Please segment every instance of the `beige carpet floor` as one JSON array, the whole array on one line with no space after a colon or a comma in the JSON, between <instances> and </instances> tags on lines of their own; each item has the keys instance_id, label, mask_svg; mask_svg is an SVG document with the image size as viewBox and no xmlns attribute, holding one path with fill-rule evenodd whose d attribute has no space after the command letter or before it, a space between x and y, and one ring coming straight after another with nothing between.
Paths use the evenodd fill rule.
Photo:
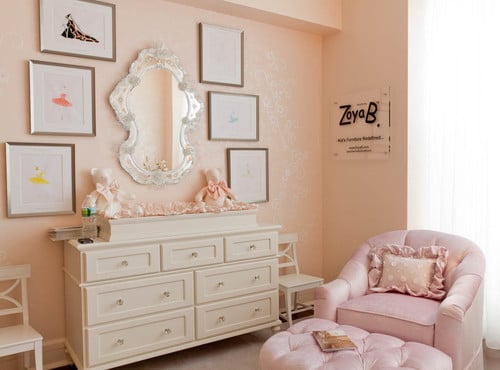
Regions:
<instances>
[{"instance_id":1,"label":"beige carpet floor","mask_svg":"<svg viewBox=\"0 0 500 370\"><path fill-rule=\"evenodd\" d=\"M223 370L227 369L248 370L258 370L258 365L257 361L260 349L265 340L273 334L271 329L267 329L216 342L162 356L118 368L122 370L190 370Z\"/></svg>"},{"instance_id":2,"label":"beige carpet floor","mask_svg":"<svg viewBox=\"0 0 500 370\"><path fill-rule=\"evenodd\" d=\"M261 346L272 334L271 329L267 329L225 340L178 352L118 368L122 370L258 370L258 357ZM484 358L484 370L500 370L500 358ZM285 331L286 328L282 326Z\"/></svg>"},{"instance_id":3,"label":"beige carpet floor","mask_svg":"<svg viewBox=\"0 0 500 370\"><path fill-rule=\"evenodd\" d=\"M116 368L122 370L258 370L258 357L260 349L264 342L273 334L270 328L259 331L181 351ZM485 357L485 363L484 370L500 370L500 358L489 358ZM288 326L282 323L282 330L286 330ZM61 370L71 369L72 367L59 368Z\"/></svg>"}]
</instances>

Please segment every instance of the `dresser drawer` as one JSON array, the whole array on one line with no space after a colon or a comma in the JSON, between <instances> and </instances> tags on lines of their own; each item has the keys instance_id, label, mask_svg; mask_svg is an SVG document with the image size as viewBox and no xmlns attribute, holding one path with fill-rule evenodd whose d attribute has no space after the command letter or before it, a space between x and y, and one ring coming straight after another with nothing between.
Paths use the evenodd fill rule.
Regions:
<instances>
[{"instance_id":1,"label":"dresser drawer","mask_svg":"<svg viewBox=\"0 0 500 370\"><path fill-rule=\"evenodd\" d=\"M256 233L225 237L225 260L229 262L234 261L277 255L277 233L271 232L273 233Z\"/></svg>"},{"instance_id":2,"label":"dresser drawer","mask_svg":"<svg viewBox=\"0 0 500 370\"><path fill-rule=\"evenodd\" d=\"M150 316L144 318L121 321L115 324L109 325L103 325L87 329L88 365L91 366L119 359L121 360L129 356L137 355L167 347L177 345L194 340L194 319L193 308Z\"/></svg>"},{"instance_id":3,"label":"dresser drawer","mask_svg":"<svg viewBox=\"0 0 500 370\"><path fill-rule=\"evenodd\" d=\"M158 245L144 245L144 246L96 251L89 251L84 253L84 262L85 278L87 282L115 278L132 276L149 273L160 272L160 251Z\"/></svg>"},{"instance_id":4,"label":"dresser drawer","mask_svg":"<svg viewBox=\"0 0 500 370\"><path fill-rule=\"evenodd\" d=\"M269 259L263 261L244 263L223 267L219 267L195 271L196 291L196 301L198 304L228 298L251 294L278 288L278 263L277 259Z\"/></svg>"},{"instance_id":5,"label":"dresser drawer","mask_svg":"<svg viewBox=\"0 0 500 370\"><path fill-rule=\"evenodd\" d=\"M213 336L264 323L273 321L278 319L278 291L272 292L262 293L246 297L238 298L216 303L207 304L196 307L197 331L197 338L200 339Z\"/></svg>"},{"instance_id":6,"label":"dresser drawer","mask_svg":"<svg viewBox=\"0 0 500 370\"><path fill-rule=\"evenodd\" d=\"M162 268L164 271L208 265L215 264L223 262L223 238L211 238L209 239L203 239L184 241L162 243L161 249L162 253Z\"/></svg>"},{"instance_id":7,"label":"dresser drawer","mask_svg":"<svg viewBox=\"0 0 500 370\"><path fill-rule=\"evenodd\" d=\"M88 308L87 313L87 324L90 325L123 319L145 314L149 314L172 309L176 309L192 305L193 303L193 276L192 272L184 272L186 273L130 281L107 284L85 288L84 290Z\"/></svg>"}]
</instances>

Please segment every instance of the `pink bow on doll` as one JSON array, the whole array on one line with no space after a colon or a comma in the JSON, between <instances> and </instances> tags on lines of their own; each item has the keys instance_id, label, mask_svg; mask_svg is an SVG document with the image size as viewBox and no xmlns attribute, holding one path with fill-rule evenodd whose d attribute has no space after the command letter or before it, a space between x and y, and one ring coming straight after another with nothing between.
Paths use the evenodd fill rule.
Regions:
<instances>
[{"instance_id":1,"label":"pink bow on doll","mask_svg":"<svg viewBox=\"0 0 500 370\"><path fill-rule=\"evenodd\" d=\"M112 202L114 199L114 194L118 193L119 185L116 181L114 181L109 185L104 185L100 183L96 183L96 191L103 196L108 202Z\"/></svg>"},{"instance_id":2,"label":"pink bow on doll","mask_svg":"<svg viewBox=\"0 0 500 370\"><path fill-rule=\"evenodd\" d=\"M208 183L207 192L210 197L215 200L219 199L220 197L225 195L232 196L232 194L225 181L223 180L222 180L218 183L214 183L213 181L209 181Z\"/></svg>"}]
</instances>

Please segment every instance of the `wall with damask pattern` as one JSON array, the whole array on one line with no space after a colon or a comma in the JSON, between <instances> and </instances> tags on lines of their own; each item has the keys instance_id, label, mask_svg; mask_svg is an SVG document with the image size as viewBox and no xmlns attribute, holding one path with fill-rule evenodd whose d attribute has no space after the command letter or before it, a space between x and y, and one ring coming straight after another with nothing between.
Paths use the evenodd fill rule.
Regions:
<instances>
[{"instance_id":1,"label":"wall with damask pattern","mask_svg":"<svg viewBox=\"0 0 500 370\"><path fill-rule=\"evenodd\" d=\"M32 277L29 284L30 294L31 323L43 334L46 352L61 350L64 336L63 256L61 243L51 242L46 235L49 227L76 225L81 221L78 215L7 218L5 164L5 142L72 143L76 144L76 206L93 187L88 170L93 167L111 167L122 189L135 193L138 199L145 201L190 200L204 184L202 169L216 166L226 170L225 153L226 147L261 147L269 149L270 201L259 205L259 222L282 224L284 231L297 231L301 237L299 255L302 271L322 276L323 193L322 188L322 40L321 36L159 0L137 1L105 0L116 4L117 46L116 63L40 52L38 0L22 0L2 5L0 16L0 232L0 265L30 263L32 267ZM115 154L126 135L108 103L108 97L118 80L125 76L131 62L135 60L140 49L152 46L157 41L161 41L176 54L194 82L198 93L206 102L208 90L260 95L260 141L251 143L208 141L206 113L190 137L199 152L194 171L178 184L161 187L138 185L121 169ZM28 63L29 59L96 67L96 111L97 137L30 135L29 88ZM245 33L245 84L243 88L225 87L198 83L198 22L204 22L242 29Z\"/></svg>"},{"instance_id":2,"label":"wall with damask pattern","mask_svg":"<svg viewBox=\"0 0 500 370\"><path fill-rule=\"evenodd\" d=\"M31 263L34 270L30 284L31 323L43 333L46 361L53 363L62 357L64 334L64 312L62 244L49 241L46 233L51 226L77 225L80 221L79 215L17 218L7 218L5 166L5 142L75 143L76 147L76 204L93 188L89 173L91 167L111 167L122 189L135 193L138 199L146 201L190 200L204 184L202 169L215 166L225 169L225 148L230 147L264 147L269 149L270 177L270 202L259 205L259 222L283 224L283 231L297 231L300 236L299 256L302 271L323 276L328 280L334 277L358 245L369 236L385 230L406 227L406 115L407 2L399 0L349 0L342 3L342 31L323 36L186 6L162 0L104 0L117 5L117 61L111 62L41 53L39 46L38 0L21 0L1 5L0 18L0 243L0 264ZM126 136L108 103L108 97L118 80L124 76L140 49L152 46L155 41L163 41L179 58L206 103L207 91L241 92L260 95L260 142L254 143L208 141L206 113L190 138L198 150L198 160L192 173L179 184L162 187L136 185L121 168L116 157L118 147ZM30 59L96 67L96 91L97 137L29 135L29 88L28 63ZM392 108L391 157L385 160L335 161L330 154L330 104L336 96L390 86ZM197 25L199 21L243 29L245 33L245 84L243 88L223 87L198 83L198 58ZM0 368L8 369L1 361Z\"/></svg>"},{"instance_id":3,"label":"wall with damask pattern","mask_svg":"<svg viewBox=\"0 0 500 370\"><path fill-rule=\"evenodd\" d=\"M386 231L406 228L407 134L407 71L408 43L407 34L408 22L407 1L395 0L349 0L342 3L343 30L336 35L325 38L323 51L324 55L324 137L323 144L324 196L323 271L326 281L334 278L354 252L367 238ZM330 130L332 108L336 98L350 94L361 93L382 88L389 88L391 105L391 152L388 158L380 160L335 160L332 156Z\"/></svg>"}]
</instances>

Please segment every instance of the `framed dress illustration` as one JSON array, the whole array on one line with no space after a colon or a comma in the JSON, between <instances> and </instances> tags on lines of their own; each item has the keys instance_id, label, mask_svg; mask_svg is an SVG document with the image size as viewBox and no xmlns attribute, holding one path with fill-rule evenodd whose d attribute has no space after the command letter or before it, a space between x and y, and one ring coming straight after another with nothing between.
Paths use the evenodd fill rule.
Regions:
<instances>
[{"instance_id":1,"label":"framed dress illustration","mask_svg":"<svg viewBox=\"0 0 500 370\"><path fill-rule=\"evenodd\" d=\"M116 54L115 5L95 0L40 0L40 50L43 52L112 61L116 61Z\"/></svg>"}]
</instances>

